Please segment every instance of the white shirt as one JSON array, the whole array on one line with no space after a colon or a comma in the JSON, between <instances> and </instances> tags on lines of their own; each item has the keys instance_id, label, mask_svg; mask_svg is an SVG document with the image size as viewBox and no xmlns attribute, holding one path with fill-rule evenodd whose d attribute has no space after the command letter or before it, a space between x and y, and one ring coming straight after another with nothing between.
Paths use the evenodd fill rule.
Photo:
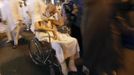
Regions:
<instances>
[{"instance_id":1,"label":"white shirt","mask_svg":"<svg viewBox=\"0 0 134 75\"><path fill-rule=\"evenodd\" d=\"M8 27L11 31L15 29L16 25L18 22L18 20L23 20L21 14L19 10L20 10L19 5L19 4L18 0L4 0L3 3L3 5L1 9L2 19L2 20L6 20L8 25Z\"/></svg>"}]
</instances>

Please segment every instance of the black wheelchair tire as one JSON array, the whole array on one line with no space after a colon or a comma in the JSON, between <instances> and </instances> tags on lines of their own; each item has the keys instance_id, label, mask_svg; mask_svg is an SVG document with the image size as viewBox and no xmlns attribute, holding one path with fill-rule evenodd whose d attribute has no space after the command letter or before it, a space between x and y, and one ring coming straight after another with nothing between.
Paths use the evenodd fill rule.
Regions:
<instances>
[{"instance_id":1,"label":"black wheelchair tire","mask_svg":"<svg viewBox=\"0 0 134 75\"><path fill-rule=\"evenodd\" d=\"M50 75L63 75L61 67L59 62L57 58L55 56L54 60L55 58L54 62L56 63L50 62L53 63L49 65ZM34 59L33 54L34 56L33 45L32 47L33 43L37 52L38 50L39 54L40 52L41 47L39 43L35 43L34 40L31 40L28 46L29 48L29 55L33 62L37 65L44 66L43 64L39 65L41 64L37 64L39 63ZM57 64L59 65L56 65Z\"/></svg>"}]
</instances>

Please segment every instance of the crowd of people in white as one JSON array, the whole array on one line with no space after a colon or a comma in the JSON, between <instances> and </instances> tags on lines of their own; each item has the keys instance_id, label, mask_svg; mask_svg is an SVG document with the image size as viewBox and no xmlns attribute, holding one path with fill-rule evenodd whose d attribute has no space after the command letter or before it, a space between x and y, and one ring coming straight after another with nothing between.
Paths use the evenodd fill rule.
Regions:
<instances>
[{"instance_id":1,"label":"crowd of people in white","mask_svg":"<svg viewBox=\"0 0 134 75\"><path fill-rule=\"evenodd\" d=\"M21 30L25 24L27 30L31 30L35 36L39 41L47 41L48 39L48 35L44 32L38 32L38 30L44 30L48 31L51 37L51 42L52 46L56 51L56 55L61 64L64 75L67 75L67 70L70 71L76 72L77 70L76 66L75 65L75 59L79 58L79 46L76 38L71 37L68 33L60 33L62 32L58 31L58 27L61 27L65 25L67 19L66 18L65 14L63 13L64 9L62 6L62 4L60 5L56 5L50 2L51 3L44 3L43 0L3 0L2 2L1 9L2 23L7 25L6 31L7 35L8 38L7 43L13 41L14 41L13 48L16 48L18 45L18 39L22 37L20 33L21 33ZM69 63L68 68L65 69L65 59L66 59L69 58ZM70 0L65 0L64 4L65 3L66 3ZM78 11L73 11L73 13L76 13ZM63 65L64 63L64 67Z\"/></svg>"}]
</instances>

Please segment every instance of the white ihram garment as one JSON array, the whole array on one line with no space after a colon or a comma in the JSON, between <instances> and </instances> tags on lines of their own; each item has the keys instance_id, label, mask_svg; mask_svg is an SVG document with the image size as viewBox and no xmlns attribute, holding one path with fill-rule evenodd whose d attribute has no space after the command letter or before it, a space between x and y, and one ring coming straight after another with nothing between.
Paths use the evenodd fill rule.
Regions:
<instances>
[{"instance_id":1,"label":"white ihram garment","mask_svg":"<svg viewBox=\"0 0 134 75\"><path fill-rule=\"evenodd\" d=\"M23 5L21 8L21 12L23 17L24 23L26 24L27 28L31 27L29 26L31 23L30 16L28 14L29 10L28 12L28 7Z\"/></svg>"},{"instance_id":2,"label":"white ihram garment","mask_svg":"<svg viewBox=\"0 0 134 75\"><path fill-rule=\"evenodd\" d=\"M19 7L18 0L4 0L2 10L1 8L2 12L1 10L2 14L2 19L7 21L7 23L10 31L11 29L11 31L14 30L16 27L16 23L17 25L18 20L22 20L22 16L20 14L19 9L20 11Z\"/></svg>"},{"instance_id":3,"label":"white ihram garment","mask_svg":"<svg viewBox=\"0 0 134 75\"><path fill-rule=\"evenodd\" d=\"M52 47L56 50L56 55L61 63L63 63L64 62L66 58L76 55L76 57L79 57L79 50L80 52L79 47L77 40L74 38L66 34L60 33L59 31L58 36L59 40L54 40L56 39L51 38ZM47 33L39 32L35 32L35 35L38 40L39 38L39 41L42 41L47 40L48 42L48 34ZM50 33L51 37L53 37L53 35L54 34Z\"/></svg>"},{"instance_id":4,"label":"white ihram garment","mask_svg":"<svg viewBox=\"0 0 134 75\"><path fill-rule=\"evenodd\" d=\"M4 0L3 3L3 5L1 9L2 16L2 20L8 21L7 22L7 30L8 40L14 40L14 44L18 45L16 44L18 44L18 39L20 28L21 28L20 25L17 25L19 21L17 20L23 20L21 15L19 14L21 14L19 10L20 10L19 5L19 4L18 0Z\"/></svg>"},{"instance_id":5,"label":"white ihram garment","mask_svg":"<svg viewBox=\"0 0 134 75\"><path fill-rule=\"evenodd\" d=\"M30 14L31 14L32 20L31 30L34 34L35 33L34 30L34 24L37 22L42 20L42 13L45 12L45 8L46 8L45 4L43 4L42 0L28 0L28 4L30 4L28 6ZM53 43L52 42L53 49L54 47L56 51L56 54L56 55L60 62L63 62L64 58L63 54L62 54L63 53L62 50L62 49L59 44ZM38 35L42 35L42 33L38 34L37 32L36 35L37 33L36 38ZM61 54L57 54L58 53L62 53ZM41 41L43 40L38 39ZM43 34L44 34L44 33L43 32ZM43 38L44 38L44 37L43 36Z\"/></svg>"},{"instance_id":6,"label":"white ihram garment","mask_svg":"<svg viewBox=\"0 0 134 75\"><path fill-rule=\"evenodd\" d=\"M78 43L76 39L71 37L72 36L65 35L67 34L58 33L58 35L60 39L61 40L55 40L52 38L50 39L52 39L51 43L52 41L52 46L56 51L56 55L61 63L64 62L65 59L69 57L73 56L79 52L79 47ZM35 3L33 7L35 8L32 8L31 8L33 12L31 13L33 14L32 19L33 22L31 23L33 23L31 27L31 29L35 34L35 35L37 38L38 39L41 41L43 41L47 39L48 37L45 36L49 36L45 33L41 32L34 32L34 24L37 22L42 20L42 13L41 15L42 11L43 10L38 7L36 7L38 8L34 7L35 6ZM54 18L57 19L58 19L57 14L54 14ZM50 32L51 36L53 36L52 32L51 34ZM40 10L40 12L38 11L36 10ZM35 1L37 0L33 0ZM78 55L79 57L79 54Z\"/></svg>"},{"instance_id":7,"label":"white ihram garment","mask_svg":"<svg viewBox=\"0 0 134 75\"><path fill-rule=\"evenodd\" d=\"M42 18L42 13L46 12L45 11L46 6L43 2L42 0L29 0L27 2L28 4L28 8L29 12L31 15L32 20L31 31L35 32L34 31L34 24L39 21L43 21L42 20L41 16Z\"/></svg>"}]
</instances>

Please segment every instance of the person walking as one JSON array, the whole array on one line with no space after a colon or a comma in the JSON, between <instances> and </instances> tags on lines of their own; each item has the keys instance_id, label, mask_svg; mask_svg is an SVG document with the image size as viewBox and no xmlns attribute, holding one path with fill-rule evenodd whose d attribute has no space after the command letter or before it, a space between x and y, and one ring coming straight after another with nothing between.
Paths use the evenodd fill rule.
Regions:
<instances>
[{"instance_id":1,"label":"person walking","mask_svg":"<svg viewBox=\"0 0 134 75\"><path fill-rule=\"evenodd\" d=\"M1 11L2 13L2 19L4 23L6 23L8 27L7 26L7 31L8 41L6 42L10 42L13 41L13 48L16 48L18 44L18 41L20 37L20 33L19 35L22 24L22 22L23 20L19 10L20 10L19 7L19 0L4 0L3 2L3 6Z\"/></svg>"}]
</instances>

